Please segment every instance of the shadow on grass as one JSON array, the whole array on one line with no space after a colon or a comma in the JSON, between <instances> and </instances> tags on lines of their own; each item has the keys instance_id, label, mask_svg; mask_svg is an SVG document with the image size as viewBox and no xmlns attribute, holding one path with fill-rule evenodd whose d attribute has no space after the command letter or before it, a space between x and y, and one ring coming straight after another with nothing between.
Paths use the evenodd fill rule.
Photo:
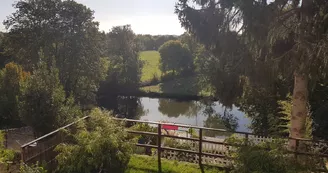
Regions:
<instances>
[{"instance_id":1,"label":"shadow on grass","mask_svg":"<svg viewBox=\"0 0 328 173\"><path fill-rule=\"evenodd\" d=\"M163 93L175 93L193 95L198 95L199 93L199 88L197 78L196 76L191 76L193 77L189 77L177 79L167 82L160 84L160 88Z\"/></svg>"}]
</instances>

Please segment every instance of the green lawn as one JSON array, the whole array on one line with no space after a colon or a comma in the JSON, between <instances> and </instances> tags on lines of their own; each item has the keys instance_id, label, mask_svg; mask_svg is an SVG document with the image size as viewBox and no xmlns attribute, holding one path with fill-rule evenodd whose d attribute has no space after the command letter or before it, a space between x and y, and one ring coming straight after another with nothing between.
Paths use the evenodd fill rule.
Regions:
<instances>
[{"instance_id":1,"label":"green lawn","mask_svg":"<svg viewBox=\"0 0 328 173\"><path fill-rule=\"evenodd\" d=\"M157 161L157 157L145 156L137 155L133 155L129 162L128 169L125 173L156 173L158 172ZM202 172L198 164L195 164L183 162L173 161L165 159L162 159L162 172L165 173L200 173ZM212 167L208 167L204 166L204 173L223 173L223 171L218 169L219 168Z\"/></svg>"},{"instance_id":2,"label":"green lawn","mask_svg":"<svg viewBox=\"0 0 328 173\"><path fill-rule=\"evenodd\" d=\"M211 95L211 93L206 91L204 87L200 87L199 84L197 76L191 76L189 77L182 78L180 77L176 77L178 78L171 81L170 81L151 86L140 88L142 91L151 92L163 93L176 94L196 95L209 96ZM158 79L161 77L162 73L159 66L160 62L160 55L158 51L142 51L140 54L140 58L144 63L144 65L142 71L141 82L144 82L149 81L156 75Z\"/></svg>"},{"instance_id":3,"label":"green lawn","mask_svg":"<svg viewBox=\"0 0 328 173\"><path fill-rule=\"evenodd\" d=\"M143 65L141 80L142 82L149 81L153 78L154 75L156 75L159 79L161 75L161 71L159 67L160 59L160 55L158 51L142 51L140 54L140 58L144 63L144 67Z\"/></svg>"}]
</instances>

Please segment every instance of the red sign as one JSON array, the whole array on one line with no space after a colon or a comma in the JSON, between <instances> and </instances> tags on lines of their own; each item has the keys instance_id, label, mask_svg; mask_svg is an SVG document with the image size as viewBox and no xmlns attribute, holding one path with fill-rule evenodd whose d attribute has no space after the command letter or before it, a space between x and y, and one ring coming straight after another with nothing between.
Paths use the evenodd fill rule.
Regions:
<instances>
[{"instance_id":1,"label":"red sign","mask_svg":"<svg viewBox=\"0 0 328 173\"><path fill-rule=\"evenodd\" d=\"M172 125L167 125L163 124L162 127L162 129L171 130L178 130L178 126Z\"/></svg>"}]
</instances>

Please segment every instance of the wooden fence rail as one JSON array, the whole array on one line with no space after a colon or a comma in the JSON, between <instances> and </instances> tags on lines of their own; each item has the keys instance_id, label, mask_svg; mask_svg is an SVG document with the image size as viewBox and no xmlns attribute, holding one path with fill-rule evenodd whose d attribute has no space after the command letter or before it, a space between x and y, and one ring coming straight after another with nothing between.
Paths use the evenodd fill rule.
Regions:
<instances>
[{"instance_id":1,"label":"wooden fence rail","mask_svg":"<svg viewBox=\"0 0 328 173\"><path fill-rule=\"evenodd\" d=\"M157 149L158 165L159 172L163 171L162 170L161 161L163 151L172 151L182 153L186 153L191 154L196 156L200 165L202 165L203 157L210 157L214 159L217 158L230 160L234 159L230 156L225 154L219 153L210 153L205 151L204 144L208 145L210 144L217 145L221 145L227 147L238 147L238 146L222 141L209 140L202 136L205 129L206 130L224 132L228 132L223 129L218 129L194 126L185 125L181 124L167 123L148 121L125 119L114 118L115 120L120 121L138 123L142 123L151 124L157 126L157 133L153 132L139 131L131 130L127 130L127 132L132 134L153 136L157 137L157 145L145 144L137 143L136 146L140 147ZM54 149L59 143L65 142L65 138L59 132L64 129L68 129L75 124L80 121L88 119L88 116L77 121L60 128L50 133L30 142L25 144L21 146L21 157L23 162L28 164L37 162L46 161L46 163L51 164L50 169L54 169L56 165L55 161L55 157L58 153L55 152ZM163 125L175 126L185 128L190 128L198 130L198 138L178 136L166 134L162 134ZM164 138L171 138L180 140L187 141L195 142L198 146L198 151L168 147L162 145L163 141L161 140ZM321 157L328 158L328 152L314 153L299 152L297 147L294 151L289 151L297 156L298 155L304 155ZM307 142L324 144L325 148L328 148L328 141L318 141L306 139L286 138L284 139L289 140L296 140L297 143L303 142ZM255 134L244 132L229 132L234 134L241 135L248 141L252 140L257 139ZM261 138L260 137L261 141L267 139L272 142L272 138Z\"/></svg>"}]
</instances>

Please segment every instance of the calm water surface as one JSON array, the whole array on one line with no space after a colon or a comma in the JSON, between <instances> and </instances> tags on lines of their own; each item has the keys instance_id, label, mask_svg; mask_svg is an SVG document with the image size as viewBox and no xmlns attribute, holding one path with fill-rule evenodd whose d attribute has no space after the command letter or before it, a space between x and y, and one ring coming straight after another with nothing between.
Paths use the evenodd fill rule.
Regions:
<instances>
[{"instance_id":1,"label":"calm water surface","mask_svg":"<svg viewBox=\"0 0 328 173\"><path fill-rule=\"evenodd\" d=\"M220 128L226 128L227 123L229 124L233 124L236 126L235 130L243 132L252 132L248 127L250 123L250 119L246 117L243 112L239 111L237 107L233 107L232 109L226 109L218 102L213 102L211 105L196 101L181 102L169 99L140 98L141 104L143 108L143 112L140 116L140 120L157 121L162 121L183 124L193 125L205 127ZM223 116L228 115L230 116Z\"/></svg>"}]
</instances>

